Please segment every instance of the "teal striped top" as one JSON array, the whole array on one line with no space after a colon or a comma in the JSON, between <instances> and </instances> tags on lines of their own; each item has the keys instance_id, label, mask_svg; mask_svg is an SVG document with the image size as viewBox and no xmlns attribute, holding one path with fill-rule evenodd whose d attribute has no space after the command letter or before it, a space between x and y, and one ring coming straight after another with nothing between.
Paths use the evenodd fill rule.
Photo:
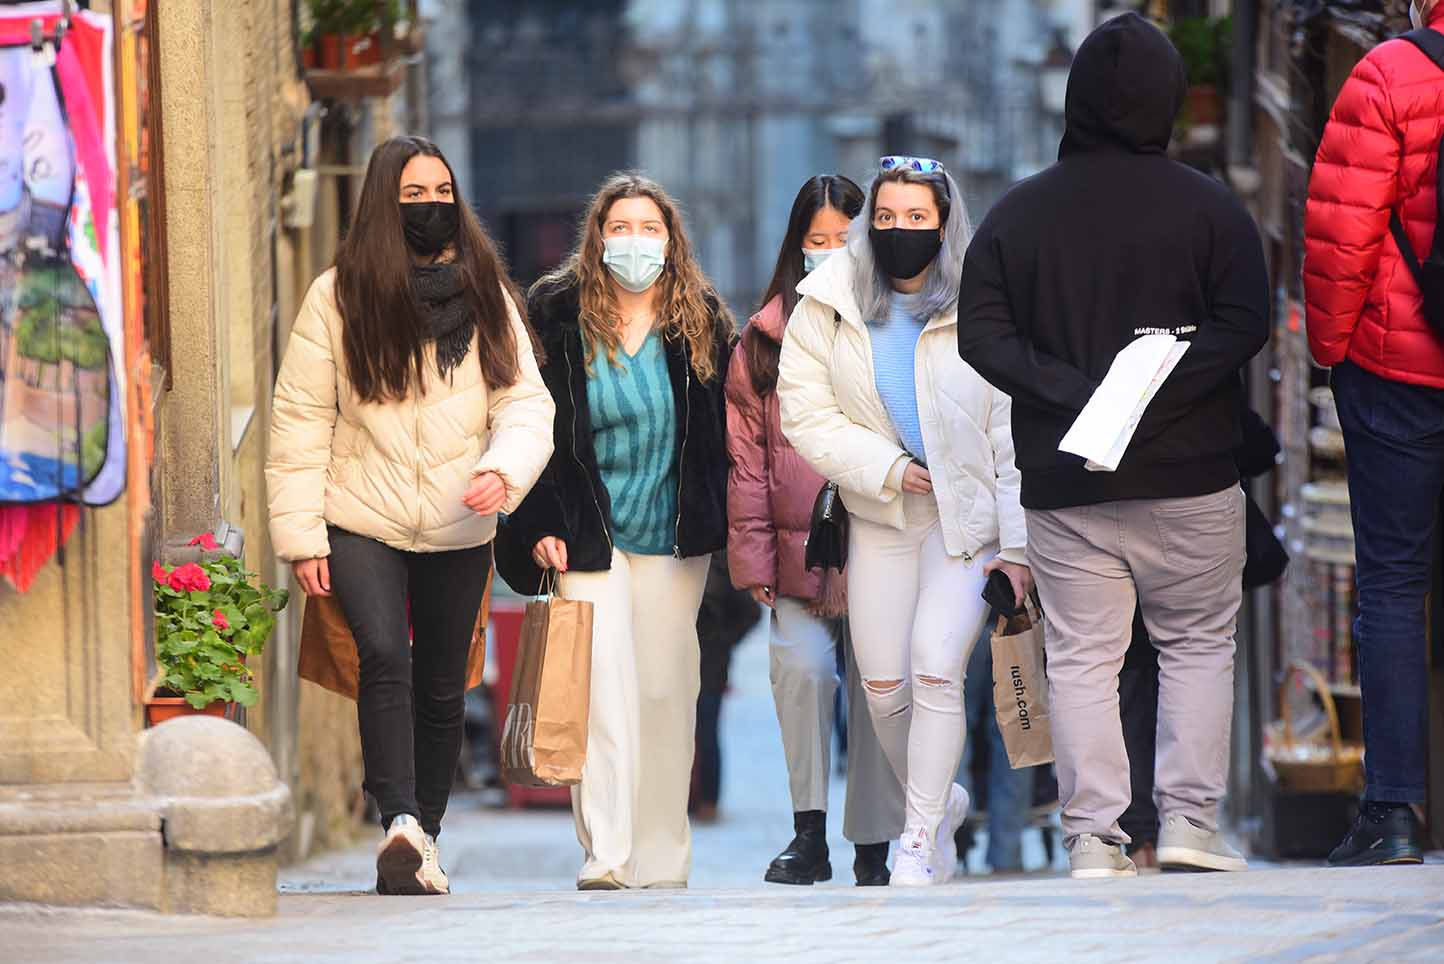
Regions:
<instances>
[{"instance_id":1,"label":"teal striped top","mask_svg":"<svg viewBox=\"0 0 1444 964\"><path fill-rule=\"evenodd\" d=\"M594 445L600 473L611 502L614 544L619 548L638 555L669 555L673 552L678 500L677 449L675 410L662 339L655 333L650 334L633 357L619 349L615 366L599 350L588 376L588 401Z\"/></svg>"}]
</instances>

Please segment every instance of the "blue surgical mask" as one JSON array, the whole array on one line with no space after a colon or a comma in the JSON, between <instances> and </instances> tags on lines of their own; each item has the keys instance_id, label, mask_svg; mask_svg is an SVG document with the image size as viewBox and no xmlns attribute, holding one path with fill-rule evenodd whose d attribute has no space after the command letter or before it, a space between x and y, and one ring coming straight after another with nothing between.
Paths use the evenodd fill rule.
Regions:
<instances>
[{"instance_id":1,"label":"blue surgical mask","mask_svg":"<svg viewBox=\"0 0 1444 964\"><path fill-rule=\"evenodd\" d=\"M649 289L661 274L665 261L665 241L659 238L634 235L606 237L603 262L620 285L630 292L640 293Z\"/></svg>"},{"instance_id":2,"label":"blue surgical mask","mask_svg":"<svg viewBox=\"0 0 1444 964\"><path fill-rule=\"evenodd\" d=\"M811 249L803 247L802 251L804 259L804 271L809 274L830 257L843 249Z\"/></svg>"}]
</instances>

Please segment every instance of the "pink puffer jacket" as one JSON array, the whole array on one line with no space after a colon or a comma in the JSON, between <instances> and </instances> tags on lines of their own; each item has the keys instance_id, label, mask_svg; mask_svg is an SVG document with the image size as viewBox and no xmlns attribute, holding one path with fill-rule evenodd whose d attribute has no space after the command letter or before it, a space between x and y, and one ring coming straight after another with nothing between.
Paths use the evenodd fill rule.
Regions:
<instances>
[{"instance_id":1,"label":"pink puffer jacket","mask_svg":"<svg viewBox=\"0 0 1444 964\"><path fill-rule=\"evenodd\" d=\"M777 595L819 603L825 587L819 574L805 569L805 545L815 498L825 482L796 452L781 432L779 402L775 390L762 399L752 385L746 350L747 336L739 342L729 366L726 384L727 410L727 444L731 465L728 489L728 561L732 581L737 588L771 587ZM786 325L780 297L774 299L749 320L759 333L780 344ZM841 600L828 598L826 609L835 615L844 605ZM842 580L831 578L827 581L840 589Z\"/></svg>"}]
</instances>

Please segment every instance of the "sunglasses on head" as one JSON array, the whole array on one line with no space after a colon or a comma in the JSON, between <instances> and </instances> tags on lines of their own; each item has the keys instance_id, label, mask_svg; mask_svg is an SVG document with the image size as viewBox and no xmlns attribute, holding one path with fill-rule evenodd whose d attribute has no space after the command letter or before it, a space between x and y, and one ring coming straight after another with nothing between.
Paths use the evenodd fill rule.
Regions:
<instances>
[{"instance_id":1,"label":"sunglasses on head","mask_svg":"<svg viewBox=\"0 0 1444 964\"><path fill-rule=\"evenodd\" d=\"M938 161L933 159L900 155L889 155L879 159L880 170L885 173L902 169L908 169L919 173L930 174L943 171L945 167Z\"/></svg>"}]
</instances>

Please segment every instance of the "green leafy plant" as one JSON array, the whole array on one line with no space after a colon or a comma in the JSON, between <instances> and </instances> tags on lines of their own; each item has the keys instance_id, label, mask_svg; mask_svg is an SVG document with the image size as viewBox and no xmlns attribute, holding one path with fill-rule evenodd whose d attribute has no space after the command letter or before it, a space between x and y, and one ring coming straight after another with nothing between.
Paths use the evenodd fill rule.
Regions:
<instances>
[{"instance_id":1,"label":"green leafy plant","mask_svg":"<svg viewBox=\"0 0 1444 964\"><path fill-rule=\"evenodd\" d=\"M163 672L162 687L184 698L198 710L218 701L252 706L258 697L246 658L260 655L275 628L276 616L289 602L288 591L271 589L244 568L240 560L227 554L201 563L187 563L168 570L157 562L153 568L157 658ZM191 542L209 551L219 547L209 532Z\"/></svg>"},{"instance_id":2,"label":"green leafy plant","mask_svg":"<svg viewBox=\"0 0 1444 964\"><path fill-rule=\"evenodd\" d=\"M1178 20L1170 27L1170 37L1184 59L1188 85L1193 86L1214 86L1223 91L1227 90L1230 78L1232 22L1230 17L1211 18L1197 17Z\"/></svg>"},{"instance_id":3,"label":"green leafy plant","mask_svg":"<svg viewBox=\"0 0 1444 964\"><path fill-rule=\"evenodd\" d=\"M364 35L396 23L402 16L400 0L306 0L311 24L305 36L305 43L310 46L321 36L330 34L343 35Z\"/></svg>"}]
</instances>

